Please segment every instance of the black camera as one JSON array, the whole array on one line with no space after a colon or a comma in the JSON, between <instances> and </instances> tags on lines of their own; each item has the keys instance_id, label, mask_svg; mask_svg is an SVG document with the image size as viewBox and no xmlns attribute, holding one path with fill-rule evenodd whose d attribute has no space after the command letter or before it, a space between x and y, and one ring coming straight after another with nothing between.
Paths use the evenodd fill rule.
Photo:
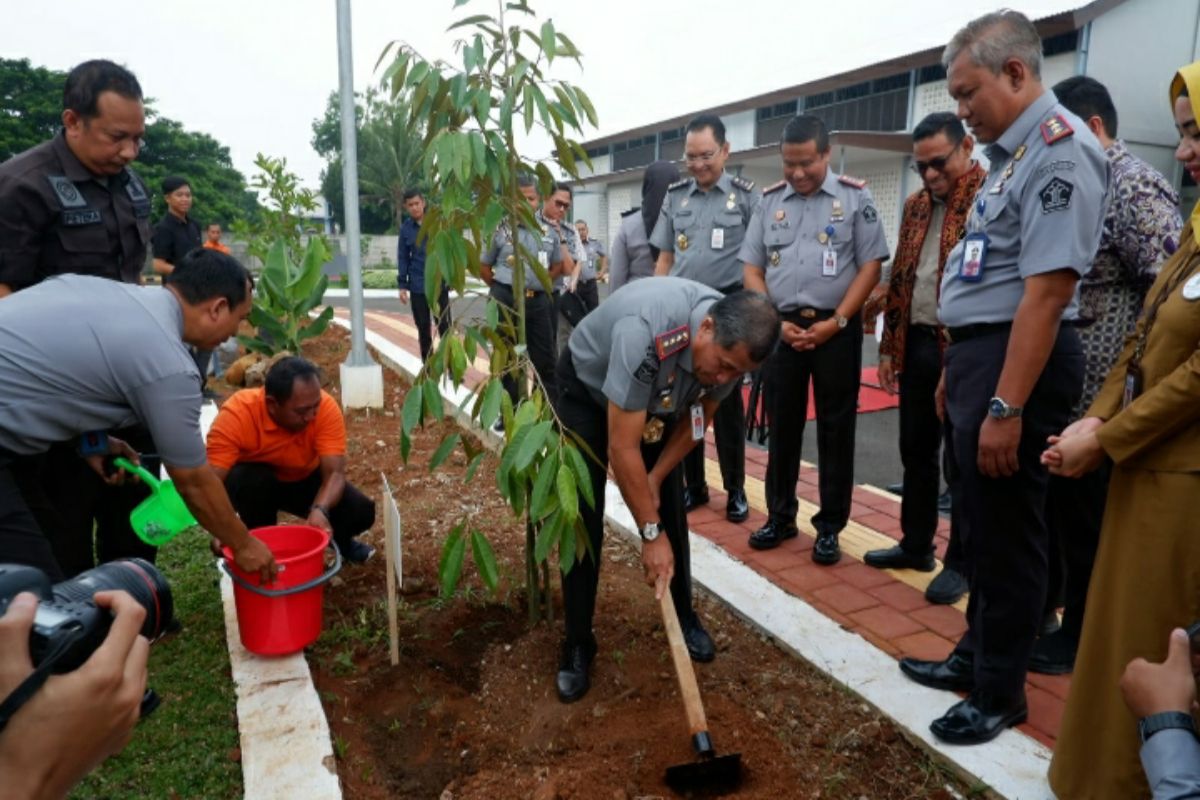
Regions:
<instances>
[{"instance_id":1,"label":"black camera","mask_svg":"<svg viewBox=\"0 0 1200 800\"><path fill-rule=\"evenodd\" d=\"M41 570L25 565L0 564L0 615L6 612L9 602L21 591L30 591L40 599L30 636L30 653L34 667L39 666L47 656L55 656L50 672L65 673L80 667L106 638L112 621L110 612L94 604L93 595L99 591L124 590L146 609L146 617L140 633L152 641L162 635L173 620L173 601L169 586L161 572L146 560L135 558L109 562L53 585Z\"/></svg>"}]
</instances>

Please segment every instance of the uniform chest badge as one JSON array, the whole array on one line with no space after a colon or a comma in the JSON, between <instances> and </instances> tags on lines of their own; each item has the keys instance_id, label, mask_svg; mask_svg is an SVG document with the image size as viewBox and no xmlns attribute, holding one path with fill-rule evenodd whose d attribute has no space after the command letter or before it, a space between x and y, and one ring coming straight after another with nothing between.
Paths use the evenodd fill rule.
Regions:
<instances>
[{"instance_id":1,"label":"uniform chest badge","mask_svg":"<svg viewBox=\"0 0 1200 800\"><path fill-rule=\"evenodd\" d=\"M650 419L645 423L642 434L642 439L643 443L651 444L658 443L662 438L665 427L664 421L660 418L655 417Z\"/></svg>"},{"instance_id":2,"label":"uniform chest badge","mask_svg":"<svg viewBox=\"0 0 1200 800\"><path fill-rule=\"evenodd\" d=\"M1190 278L1185 284L1182 290L1182 295L1185 300L1190 301L1195 301L1200 298L1200 273Z\"/></svg>"},{"instance_id":3,"label":"uniform chest badge","mask_svg":"<svg viewBox=\"0 0 1200 800\"><path fill-rule=\"evenodd\" d=\"M687 235L682 233L677 236L676 243L677 249L682 251L686 251L689 245L689 241Z\"/></svg>"},{"instance_id":4,"label":"uniform chest badge","mask_svg":"<svg viewBox=\"0 0 1200 800\"><path fill-rule=\"evenodd\" d=\"M784 209L778 209L775 213L774 217L776 221L783 221L786 217L786 213Z\"/></svg>"},{"instance_id":5,"label":"uniform chest badge","mask_svg":"<svg viewBox=\"0 0 1200 800\"><path fill-rule=\"evenodd\" d=\"M769 260L771 266L778 266L781 260L781 256L779 250L775 250L770 253Z\"/></svg>"}]
</instances>

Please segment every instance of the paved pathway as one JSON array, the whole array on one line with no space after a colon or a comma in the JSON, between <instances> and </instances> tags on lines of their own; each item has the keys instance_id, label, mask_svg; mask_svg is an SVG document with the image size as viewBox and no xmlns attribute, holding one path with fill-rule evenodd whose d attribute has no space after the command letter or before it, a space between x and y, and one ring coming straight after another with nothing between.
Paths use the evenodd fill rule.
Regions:
<instances>
[{"instance_id":1,"label":"paved pathway","mask_svg":"<svg viewBox=\"0 0 1200 800\"><path fill-rule=\"evenodd\" d=\"M786 592L800 598L844 628L855 633L895 658L908 655L924 658L943 658L965 629L965 600L953 607L929 605L924 599L924 589L937 572L921 573L909 570L876 570L862 563L862 555L869 549L891 546L900 536L900 503L894 495L866 484L855 487L850 523L842 535L843 561L832 568L814 565L809 554L816 534L807 520L817 511L817 468L804 462L797 487L800 509L797 521L802 535L773 551L762 552L749 549L747 536L765 522L764 478L767 452L747 447L747 493L752 511L746 523L733 524L724 519L725 494L713 490L710 504L689 514L689 528L717 545ZM1052 748L1058 732L1070 678L1031 675L1026 687L1030 718L1019 730ZM367 328L414 354L418 352L416 333L409 316L387 311L366 311ZM710 431L707 467L710 487L722 486ZM939 560L947 544L948 522L941 520L936 540ZM480 360L468 372L468 384L486 377L486 363ZM346 308L335 311L342 319L349 318ZM930 720L944 709L930 709Z\"/></svg>"}]
</instances>

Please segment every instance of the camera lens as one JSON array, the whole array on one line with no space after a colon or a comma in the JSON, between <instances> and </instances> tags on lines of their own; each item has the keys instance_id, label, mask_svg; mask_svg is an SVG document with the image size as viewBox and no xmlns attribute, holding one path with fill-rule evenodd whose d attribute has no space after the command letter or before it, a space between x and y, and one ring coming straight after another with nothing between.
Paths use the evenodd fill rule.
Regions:
<instances>
[{"instance_id":1,"label":"camera lens","mask_svg":"<svg viewBox=\"0 0 1200 800\"><path fill-rule=\"evenodd\" d=\"M124 590L146 609L146 618L141 630L142 634L152 641L162 634L173 618L173 600L169 586L164 576L154 565L140 558L134 558L109 562L79 574L75 578L55 584L52 591L55 599L61 602L90 602L97 591Z\"/></svg>"}]
</instances>

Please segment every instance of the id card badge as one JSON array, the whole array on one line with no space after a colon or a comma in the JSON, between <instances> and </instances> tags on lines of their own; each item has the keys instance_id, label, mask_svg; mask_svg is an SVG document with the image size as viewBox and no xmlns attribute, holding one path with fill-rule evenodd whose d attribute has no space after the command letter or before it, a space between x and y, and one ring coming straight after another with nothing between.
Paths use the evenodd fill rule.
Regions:
<instances>
[{"instance_id":1,"label":"id card badge","mask_svg":"<svg viewBox=\"0 0 1200 800\"><path fill-rule=\"evenodd\" d=\"M836 277L838 265L836 250L828 248L823 251L822 260L822 276L829 278Z\"/></svg>"},{"instance_id":2,"label":"id card badge","mask_svg":"<svg viewBox=\"0 0 1200 800\"><path fill-rule=\"evenodd\" d=\"M971 233L963 239L963 255L958 278L967 282L978 282L982 279L986 261L988 238L984 232Z\"/></svg>"},{"instance_id":3,"label":"id card badge","mask_svg":"<svg viewBox=\"0 0 1200 800\"><path fill-rule=\"evenodd\" d=\"M1140 395L1142 388L1142 374L1139 366L1130 363L1127 368L1124 384L1122 403L1122 409L1127 407Z\"/></svg>"},{"instance_id":4,"label":"id card badge","mask_svg":"<svg viewBox=\"0 0 1200 800\"><path fill-rule=\"evenodd\" d=\"M548 254L543 250L538 252L538 261L541 267L545 269L549 269L549 261Z\"/></svg>"},{"instance_id":5,"label":"id card badge","mask_svg":"<svg viewBox=\"0 0 1200 800\"><path fill-rule=\"evenodd\" d=\"M724 228L712 228L710 247L713 250L722 250L724 246Z\"/></svg>"},{"instance_id":6,"label":"id card badge","mask_svg":"<svg viewBox=\"0 0 1200 800\"><path fill-rule=\"evenodd\" d=\"M700 404L693 404L690 408L690 417L693 441L701 441L704 437L705 425L703 409Z\"/></svg>"}]
</instances>

